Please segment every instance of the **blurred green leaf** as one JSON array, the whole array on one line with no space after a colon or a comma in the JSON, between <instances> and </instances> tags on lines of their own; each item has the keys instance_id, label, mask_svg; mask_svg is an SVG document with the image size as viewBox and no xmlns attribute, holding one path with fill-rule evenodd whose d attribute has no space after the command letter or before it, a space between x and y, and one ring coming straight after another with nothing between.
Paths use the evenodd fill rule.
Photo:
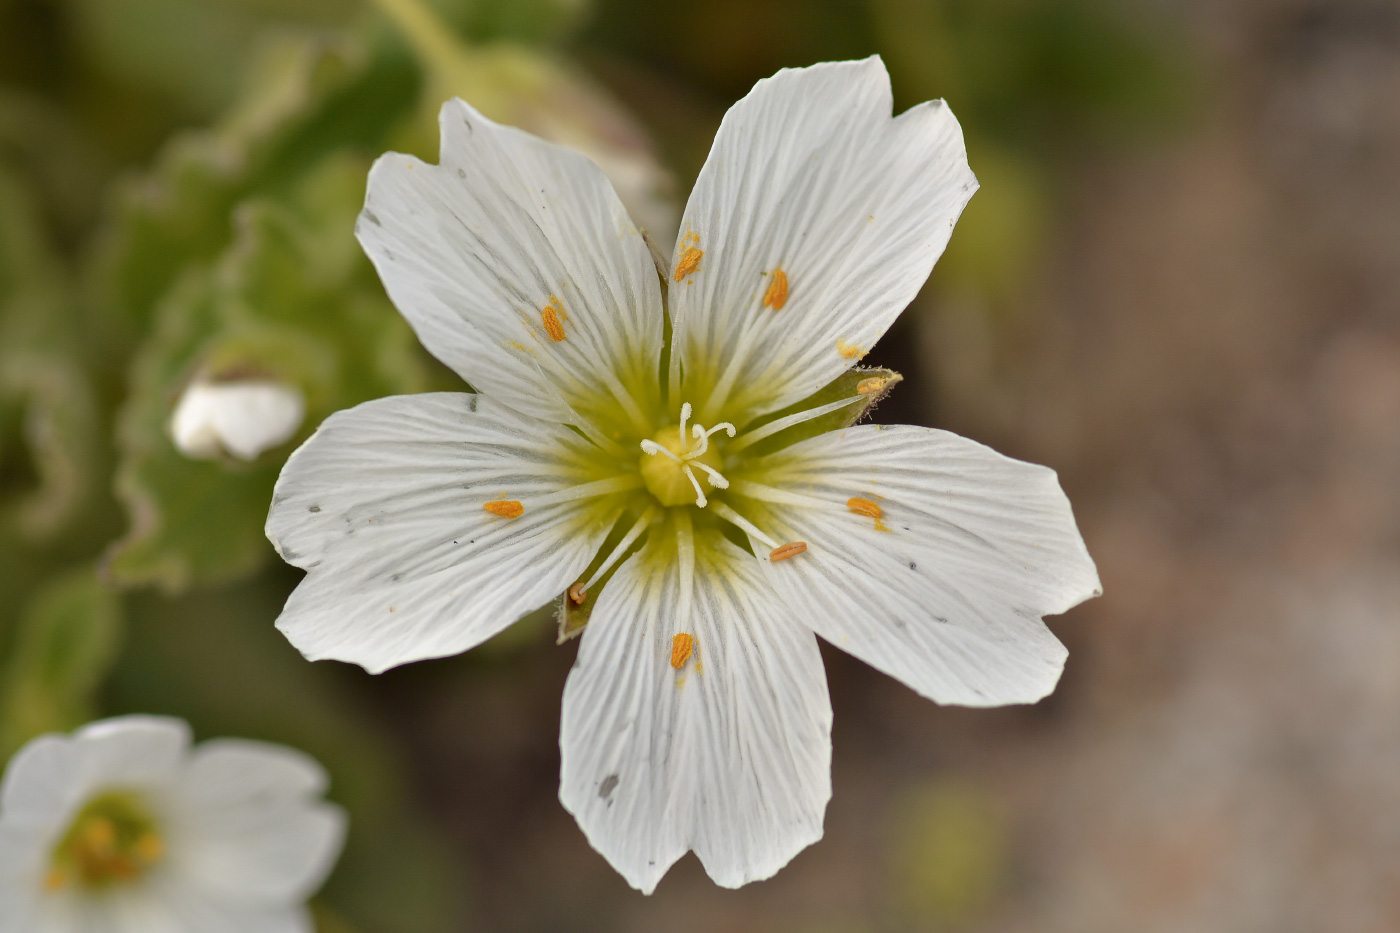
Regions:
<instances>
[{"instance_id":1,"label":"blurred green leaf","mask_svg":"<svg viewBox=\"0 0 1400 933\"><path fill-rule=\"evenodd\" d=\"M116 595L101 584L90 566L48 580L29 602L19 618L0 681L0 758L6 757L31 738L44 732L69 730L94 717L92 697L113 662L121 635L122 617L120 602Z\"/></svg>"},{"instance_id":2,"label":"blurred green leaf","mask_svg":"<svg viewBox=\"0 0 1400 933\"><path fill-rule=\"evenodd\" d=\"M461 33L477 41L496 41L505 40L524 43L545 43L559 38L577 27L592 6L589 0L465 0L426 0L444 21ZM372 0L383 8L398 0Z\"/></svg>"},{"instance_id":3,"label":"blurred green leaf","mask_svg":"<svg viewBox=\"0 0 1400 933\"><path fill-rule=\"evenodd\" d=\"M1052 181L1036 162L983 138L973 137L968 140L969 161L981 185L958 221L956 232L930 278L930 285L943 293L974 294L986 299L984 303L1011 315L1024 307L1025 290L1032 284L1042 261L1052 227L1051 193Z\"/></svg>"},{"instance_id":4,"label":"blurred green leaf","mask_svg":"<svg viewBox=\"0 0 1400 933\"><path fill-rule=\"evenodd\" d=\"M18 179L0 170L0 540L12 535L30 543L51 539L69 526L91 493L96 455L97 414L82 362L82 350L64 267L49 249L36 204Z\"/></svg>"},{"instance_id":5,"label":"blurred green leaf","mask_svg":"<svg viewBox=\"0 0 1400 933\"><path fill-rule=\"evenodd\" d=\"M889 813L894 842L889 854L896 905L921 928L939 928L974 921L990 908L1006 881L1008 850L1006 822L994 798L980 786L956 779L944 779L913 788L898 798Z\"/></svg>"},{"instance_id":6,"label":"blurred green leaf","mask_svg":"<svg viewBox=\"0 0 1400 933\"><path fill-rule=\"evenodd\" d=\"M233 233L230 219L236 204L260 192L277 196L325 155L347 145L372 145L413 98L413 78L395 77L405 70L372 58L366 50L347 41L290 38L269 43L252 74L250 91L225 120L212 130L177 136L170 142L149 174L119 184L109 221L99 236L89 291L113 345L128 346L150 323L158 300L191 268L210 263L224 250Z\"/></svg>"},{"instance_id":7,"label":"blurred green leaf","mask_svg":"<svg viewBox=\"0 0 1400 933\"><path fill-rule=\"evenodd\" d=\"M263 32L279 27L343 24L356 11L358 4L341 0L175 0L72 0L67 5L72 28L85 58L107 79L156 94L190 117L208 118L235 99L247 60Z\"/></svg>"},{"instance_id":8,"label":"blurred green leaf","mask_svg":"<svg viewBox=\"0 0 1400 933\"><path fill-rule=\"evenodd\" d=\"M309 418L295 439L300 441L327 414L371 398L424 389L426 380L424 360L411 333L385 297L352 235L367 165L349 155L331 158L303 180L288 203L252 200L237 208L235 239L213 270L193 269L162 305L155 332L135 360L131 393L120 414L118 492L132 516L132 529L110 552L106 570L122 584L156 583L173 590L192 583L232 579L256 568L273 553L262 532L275 478L292 442L252 462L188 459L173 446L166 428L179 394L193 379L267 378L302 390Z\"/></svg>"}]
</instances>

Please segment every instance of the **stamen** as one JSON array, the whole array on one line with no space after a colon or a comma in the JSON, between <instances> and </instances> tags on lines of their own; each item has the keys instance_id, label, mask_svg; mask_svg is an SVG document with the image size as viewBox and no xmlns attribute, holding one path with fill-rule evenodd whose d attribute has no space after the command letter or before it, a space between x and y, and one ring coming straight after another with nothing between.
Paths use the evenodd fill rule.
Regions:
<instances>
[{"instance_id":1,"label":"stamen","mask_svg":"<svg viewBox=\"0 0 1400 933\"><path fill-rule=\"evenodd\" d=\"M769 558L770 562L776 562L790 558L807 551L808 547L805 542L798 541L788 543L774 549L770 554Z\"/></svg>"},{"instance_id":2,"label":"stamen","mask_svg":"<svg viewBox=\"0 0 1400 933\"><path fill-rule=\"evenodd\" d=\"M655 519L657 513L655 507L650 507L644 513L590 577L579 587L580 593L584 594L625 554L627 550Z\"/></svg>"},{"instance_id":3,"label":"stamen","mask_svg":"<svg viewBox=\"0 0 1400 933\"><path fill-rule=\"evenodd\" d=\"M791 426L816 418L861 400L861 396L852 396L834 402L778 419L746 433L730 444L728 449L732 452L736 452Z\"/></svg>"},{"instance_id":4,"label":"stamen","mask_svg":"<svg viewBox=\"0 0 1400 933\"><path fill-rule=\"evenodd\" d=\"M778 548L778 543L765 534L753 524L723 502L715 502L712 507L714 513L744 531L751 537L771 548Z\"/></svg>"},{"instance_id":5,"label":"stamen","mask_svg":"<svg viewBox=\"0 0 1400 933\"><path fill-rule=\"evenodd\" d=\"M483 504L484 510L496 516L508 519L514 519L520 517L524 511L524 507L520 501L512 500L497 500Z\"/></svg>"},{"instance_id":6,"label":"stamen","mask_svg":"<svg viewBox=\"0 0 1400 933\"><path fill-rule=\"evenodd\" d=\"M691 655L694 647L694 637L687 633L678 633L673 638L673 642L670 663L674 669L679 670L683 667Z\"/></svg>"},{"instance_id":7,"label":"stamen","mask_svg":"<svg viewBox=\"0 0 1400 933\"><path fill-rule=\"evenodd\" d=\"M576 605L581 605L585 602L587 594L587 589L576 582L573 586L569 587L567 593L570 600Z\"/></svg>"},{"instance_id":8,"label":"stamen","mask_svg":"<svg viewBox=\"0 0 1400 933\"><path fill-rule=\"evenodd\" d=\"M532 498L532 507L536 507L564 502L571 502L639 488L643 483L640 477L634 474L614 477L580 484Z\"/></svg>"}]
</instances>

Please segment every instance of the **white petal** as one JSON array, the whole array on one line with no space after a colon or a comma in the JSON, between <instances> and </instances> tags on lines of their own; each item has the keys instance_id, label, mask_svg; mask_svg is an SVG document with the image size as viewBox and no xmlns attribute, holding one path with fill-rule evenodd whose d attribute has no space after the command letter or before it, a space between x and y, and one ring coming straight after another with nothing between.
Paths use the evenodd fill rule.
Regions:
<instances>
[{"instance_id":1,"label":"white petal","mask_svg":"<svg viewBox=\"0 0 1400 933\"><path fill-rule=\"evenodd\" d=\"M190 742L189 728L183 721L164 717L128 716L96 722L79 730L72 736L45 735L29 743L16 754L6 771L0 802L6 822L18 820L27 824L48 821L60 832L59 825L94 790L112 786L143 787L168 783L177 772Z\"/></svg>"},{"instance_id":2,"label":"white petal","mask_svg":"<svg viewBox=\"0 0 1400 933\"><path fill-rule=\"evenodd\" d=\"M183 881L219 900L242 907L279 906L304 899L322 885L343 845L346 818L340 809L324 802L284 802L276 803L247 803L182 816L177 834L173 826L169 850L180 859L172 868Z\"/></svg>"},{"instance_id":3,"label":"white petal","mask_svg":"<svg viewBox=\"0 0 1400 933\"><path fill-rule=\"evenodd\" d=\"M584 156L489 120L458 99L442 107L440 166L392 152L378 160L370 174L366 205L355 230L393 301L429 350L481 392L526 413L556 421L570 420L569 406L589 415L598 395L612 389L635 396L654 383L663 327L659 282L648 249L602 172ZM559 330L554 340L545 328L544 309L557 299Z\"/></svg>"},{"instance_id":4,"label":"white petal","mask_svg":"<svg viewBox=\"0 0 1400 933\"><path fill-rule=\"evenodd\" d=\"M266 450L284 443L296 433L304 418L304 402L301 392L294 387L275 382L251 380L237 383L211 383L200 381L191 384L182 395L173 414L170 427L172 439L177 449L189 458L204 459L216 457L225 451L243 460L250 461Z\"/></svg>"},{"instance_id":5,"label":"white petal","mask_svg":"<svg viewBox=\"0 0 1400 933\"><path fill-rule=\"evenodd\" d=\"M803 441L766 461L761 476L766 485L800 493L790 504L763 507L741 500L740 510L763 514L757 524L772 535L808 543L806 554L762 567L780 599L800 613L820 636L939 702L975 706L1034 702L1054 689L1067 653L1040 617L1059 613L1100 592L1098 577L1052 469L1015 460L951 433L918 427L865 425ZM846 503L855 496L877 503L884 515L878 520L851 510ZM732 488L742 495L754 491L741 479Z\"/></svg>"},{"instance_id":6,"label":"white petal","mask_svg":"<svg viewBox=\"0 0 1400 933\"><path fill-rule=\"evenodd\" d=\"M634 886L648 894L676 858L693 848L715 882L730 888L770 876L821 835L822 816L830 793L830 703L815 637L769 599L755 561L714 532L698 539L693 574L684 574L671 536L658 534L620 568L600 596L566 685L563 702L561 800L577 819L591 843ZM695 638L695 654L679 672L670 666L673 636L684 631ZM694 596L682 595L689 576Z\"/></svg>"},{"instance_id":7,"label":"white petal","mask_svg":"<svg viewBox=\"0 0 1400 933\"><path fill-rule=\"evenodd\" d=\"M572 501L543 498L570 490L589 455L581 438L567 428L526 418L483 396L439 393L379 399L333 415L288 461L276 486L266 532L285 560L310 571L292 595L276 625L310 659L332 658L357 663L374 673L410 661L459 653L480 643L560 593L579 576L601 544L617 512L611 496ZM521 501L524 514L511 520L483 510L486 503L501 500Z\"/></svg>"},{"instance_id":8,"label":"white petal","mask_svg":"<svg viewBox=\"0 0 1400 933\"><path fill-rule=\"evenodd\" d=\"M310 756L288 747L244 739L217 739L204 742L192 754L182 780L182 798L191 806L205 808L266 801L311 799L325 792L329 780L323 768Z\"/></svg>"},{"instance_id":9,"label":"white petal","mask_svg":"<svg viewBox=\"0 0 1400 933\"><path fill-rule=\"evenodd\" d=\"M244 740L224 739L205 743L197 749L176 793L178 839L172 839L171 847L179 852L179 871L188 876L202 889L238 905L277 904L303 899L323 883L343 845L345 818L339 809L316 799L326 789L326 774L315 761L293 749Z\"/></svg>"},{"instance_id":10,"label":"white petal","mask_svg":"<svg viewBox=\"0 0 1400 933\"><path fill-rule=\"evenodd\" d=\"M35 922L53 834L38 828L9 825L12 821L0 822L0 930L24 930L35 929Z\"/></svg>"},{"instance_id":11,"label":"white petal","mask_svg":"<svg viewBox=\"0 0 1400 933\"><path fill-rule=\"evenodd\" d=\"M758 84L726 114L684 213L673 267L691 246L705 252L696 272L667 284L687 377L734 393L724 413L776 410L809 395L853 365L876 342L917 293L949 240L954 222L978 185L968 166L960 127L942 101L924 102L893 119L889 78L879 57L862 61L826 63L803 69L785 69ZM775 269L782 269L789 285L786 303L777 311L763 305ZM719 401L696 400L701 421L713 417Z\"/></svg>"}]
</instances>

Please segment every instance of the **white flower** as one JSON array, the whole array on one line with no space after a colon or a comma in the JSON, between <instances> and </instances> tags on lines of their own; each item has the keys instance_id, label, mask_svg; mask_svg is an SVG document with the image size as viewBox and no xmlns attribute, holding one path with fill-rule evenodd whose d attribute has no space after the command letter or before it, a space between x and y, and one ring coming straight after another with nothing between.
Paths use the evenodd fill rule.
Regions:
<instances>
[{"instance_id":1,"label":"white flower","mask_svg":"<svg viewBox=\"0 0 1400 933\"><path fill-rule=\"evenodd\" d=\"M47 735L28 743L9 764L0 793L0 931L31 933L309 933L314 928L303 902L323 881L341 849L344 827L343 812L320 799L327 779L318 764L292 749L244 740L213 740L191 750L188 725L177 719L129 715L91 724L69 736Z\"/></svg>"},{"instance_id":2,"label":"white flower","mask_svg":"<svg viewBox=\"0 0 1400 933\"><path fill-rule=\"evenodd\" d=\"M677 857L693 849L716 882L731 887L771 875L819 835L830 790L830 708L816 634L940 702L980 706L1039 700L1057 683L1066 651L1040 620L1098 593L1098 579L1054 474L940 430L862 425L793 441L816 415L859 411L887 377L848 371L918 292L975 187L957 121L940 101L892 117L886 69L877 58L779 72L728 112L690 199L668 272L659 278L644 242L599 170L585 158L484 118L460 100L443 107L441 165L389 153L373 169L357 233L393 300L427 347L481 393L384 398L332 416L287 463L275 491L267 532L285 559L308 570L277 624L306 657L351 660L371 671L470 649L562 592L590 616L563 698L561 798L595 846L635 887L649 892Z\"/></svg>"},{"instance_id":3,"label":"white flower","mask_svg":"<svg viewBox=\"0 0 1400 933\"><path fill-rule=\"evenodd\" d=\"M304 402L301 392L294 387L267 380L220 382L196 380L182 394L170 422L171 437L177 449L190 459L214 459L226 453L250 462L264 451L287 441L294 435L304 419Z\"/></svg>"}]
</instances>

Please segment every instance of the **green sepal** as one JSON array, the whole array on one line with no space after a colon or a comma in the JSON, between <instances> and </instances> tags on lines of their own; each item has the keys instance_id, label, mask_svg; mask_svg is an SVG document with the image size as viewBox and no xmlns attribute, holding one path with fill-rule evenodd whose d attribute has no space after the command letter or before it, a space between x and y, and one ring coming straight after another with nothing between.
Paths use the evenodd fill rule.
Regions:
<instances>
[{"instance_id":1,"label":"green sepal","mask_svg":"<svg viewBox=\"0 0 1400 933\"><path fill-rule=\"evenodd\" d=\"M752 426L759 427L783 417L812 409L844 399L853 399L850 405L787 428L754 444L744 455L757 457L780 450L800 441L855 424L870 413L873 409L904 377L891 369L853 367L812 395L782 410L772 413Z\"/></svg>"},{"instance_id":2,"label":"green sepal","mask_svg":"<svg viewBox=\"0 0 1400 933\"><path fill-rule=\"evenodd\" d=\"M5 757L34 736L51 731L67 731L94 717L92 699L114 659L122 633L121 603L116 594L101 584L91 566L48 579L30 599L18 619L0 680L0 757Z\"/></svg>"},{"instance_id":3,"label":"green sepal","mask_svg":"<svg viewBox=\"0 0 1400 933\"><path fill-rule=\"evenodd\" d=\"M117 492L130 514L131 530L110 549L105 567L113 580L124 585L155 583L174 591L193 583L233 579L252 571L272 554L262 532L273 485L285 457L329 413L379 396L420 391L426 386L427 362L405 322L394 312L351 234L366 166L360 159L347 156L331 159L303 181L289 204L258 200L242 204L236 213L234 242L212 270L191 269L161 305L154 333L136 355L131 392L119 415ZM190 459L173 447L167 427L179 395L195 378L216 381L268 378L299 389L306 400L306 418L297 436L253 461Z\"/></svg>"}]
</instances>

